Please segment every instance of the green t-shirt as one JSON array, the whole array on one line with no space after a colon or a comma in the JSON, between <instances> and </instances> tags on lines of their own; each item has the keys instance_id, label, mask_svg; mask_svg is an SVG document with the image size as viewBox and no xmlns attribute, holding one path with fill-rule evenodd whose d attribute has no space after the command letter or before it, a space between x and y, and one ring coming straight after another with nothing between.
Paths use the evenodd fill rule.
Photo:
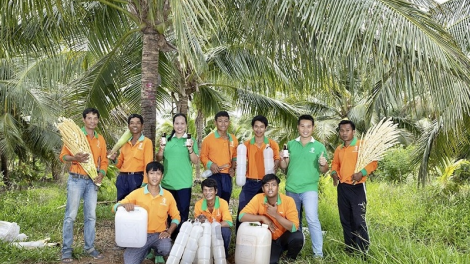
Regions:
<instances>
[{"instance_id":1,"label":"green t-shirt","mask_svg":"<svg viewBox=\"0 0 470 264\"><path fill-rule=\"evenodd\" d=\"M302 193L308 191L318 191L318 185L320 173L320 167L318 161L323 151L323 156L328 159L325 146L321 143L313 139L304 146L302 144L299 138L289 141L287 145L289 153L289 163L287 173L286 190L295 193Z\"/></svg>"},{"instance_id":2,"label":"green t-shirt","mask_svg":"<svg viewBox=\"0 0 470 264\"><path fill-rule=\"evenodd\" d=\"M192 168L192 164L189 155L188 149L185 145L186 141L186 135L179 138L175 136L170 140L167 139L167 142L163 154L164 176L162 182L163 188L170 190L179 190L192 187L193 181ZM196 154L200 154L199 153L196 140L193 139L193 150Z\"/></svg>"}]
</instances>

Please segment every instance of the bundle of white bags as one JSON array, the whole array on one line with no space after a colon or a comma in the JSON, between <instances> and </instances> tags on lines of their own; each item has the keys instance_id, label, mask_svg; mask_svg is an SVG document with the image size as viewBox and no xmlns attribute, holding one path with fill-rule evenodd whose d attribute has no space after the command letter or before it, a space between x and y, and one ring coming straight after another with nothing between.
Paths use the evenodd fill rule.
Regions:
<instances>
[{"instance_id":1,"label":"bundle of white bags","mask_svg":"<svg viewBox=\"0 0 470 264\"><path fill-rule=\"evenodd\" d=\"M43 239L43 240L24 242L22 242L28 238L28 236L22 233L20 235L20 228L17 223L13 223L4 221L0 221L0 240L2 241L11 242L15 246L27 249L39 248L47 246L55 246L59 243L48 243L49 238Z\"/></svg>"}]
</instances>

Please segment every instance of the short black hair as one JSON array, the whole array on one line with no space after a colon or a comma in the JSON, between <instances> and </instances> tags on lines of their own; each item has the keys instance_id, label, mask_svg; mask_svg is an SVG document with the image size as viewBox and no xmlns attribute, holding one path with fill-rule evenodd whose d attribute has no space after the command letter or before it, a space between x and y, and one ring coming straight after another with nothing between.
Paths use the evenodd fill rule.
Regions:
<instances>
[{"instance_id":1,"label":"short black hair","mask_svg":"<svg viewBox=\"0 0 470 264\"><path fill-rule=\"evenodd\" d=\"M143 123L144 125L144 121L142 116L138 114L132 114L128 117L127 121L128 125L129 125L132 118L139 118L142 125Z\"/></svg>"},{"instance_id":2,"label":"short black hair","mask_svg":"<svg viewBox=\"0 0 470 264\"><path fill-rule=\"evenodd\" d=\"M313 123L311 124L314 125L314 118L310 115L301 115L298 119L298 125L300 125L300 121L303 120L309 120Z\"/></svg>"},{"instance_id":3,"label":"short black hair","mask_svg":"<svg viewBox=\"0 0 470 264\"><path fill-rule=\"evenodd\" d=\"M209 188L213 187L215 190L216 192L217 190L217 184L216 180L215 180L211 178L208 178L204 180L201 183L201 189L202 191L204 187L209 187Z\"/></svg>"},{"instance_id":4,"label":"short black hair","mask_svg":"<svg viewBox=\"0 0 470 264\"><path fill-rule=\"evenodd\" d=\"M261 115L258 115L253 118L251 122L251 126L253 127L256 121L258 121L264 123L265 127L268 127L268 121L266 117Z\"/></svg>"},{"instance_id":5,"label":"short black hair","mask_svg":"<svg viewBox=\"0 0 470 264\"><path fill-rule=\"evenodd\" d=\"M273 180L277 180L276 181L278 185L280 184L280 180L279 177L278 177L274 174L268 174L264 176L262 180L261 179L262 185L263 185Z\"/></svg>"},{"instance_id":6,"label":"short black hair","mask_svg":"<svg viewBox=\"0 0 470 264\"><path fill-rule=\"evenodd\" d=\"M338 125L338 132L339 130L341 125L345 125L350 124L353 130L355 130L355 125L353 121L349 120L341 120Z\"/></svg>"},{"instance_id":7,"label":"short black hair","mask_svg":"<svg viewBox=\"0 0 470 264\"><path fill-rule=\"evenodd\" d=\"M215 119L217 122L217 118L220 117L228 117L230 120L230 117L227 111L220 111L215 115Z\"/></svg>"},{"instance_id":8,"label":"short black hair","mask_svg":"<svg viewBox=\"0 0 470 264\"><path fill-rule=\"evenodd\" d=\"M146 171L147 175L150 171L161 171L162 174L164 174L164 167L161 163L156 161L151 161L153 162L149 162L146 166Z\"/></svg>"},{"instance_id":9,"label":"short black hair","mask_svg":"<svg viewBox=\"0 0 470 264\"><path fill-rule=\"evenodd\" d=\"M92 114L96 114L99 119L100 117L100 115L98 110L94 108L87 108L83 111L82 115L85 120L87 114L92 113Z\"/></svg>"}]
</instances>

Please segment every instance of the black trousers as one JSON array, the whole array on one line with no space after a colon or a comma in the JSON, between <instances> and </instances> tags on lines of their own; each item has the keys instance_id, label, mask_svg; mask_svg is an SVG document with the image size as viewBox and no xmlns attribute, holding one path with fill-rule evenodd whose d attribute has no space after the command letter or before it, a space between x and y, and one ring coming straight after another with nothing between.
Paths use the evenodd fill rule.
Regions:
<instances>
[{"instance_id":1,"label":"black trousers","mask_svg":"<svg viewBox=\"0 0 470 264\"><path fill-rule=\"evenodd\" d=\"M287 250L286 257L290 259L295 260L298 254L302 248L304 243L304 237L301 231L297 231L292 233L287 231L277 239L272 241L271 247L270 264L277 264L283 251Z\"/></svg>"},{"instance_id":2,"label":"black trousers","mask_svg":"<svg viewBox=\"0 0 470 264\"><path fill-rule=\"evenodd\" d=\"M344 241L348 250L356 249L364 252L368 250L369 244L369 237L365 218L367 201L366 196L365 184L363 183L352 185L344 183L339 183L337 190L337 196L340 219L343 229Z\"/></svg>"}]
</instances>

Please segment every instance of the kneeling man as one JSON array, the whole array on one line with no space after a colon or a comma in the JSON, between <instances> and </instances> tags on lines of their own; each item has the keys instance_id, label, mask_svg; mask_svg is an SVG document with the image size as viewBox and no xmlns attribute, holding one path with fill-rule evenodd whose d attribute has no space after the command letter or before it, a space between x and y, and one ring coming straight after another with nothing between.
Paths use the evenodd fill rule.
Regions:
<instances>
[{"instance_id":1,"label":"kneeling man","mask_svg":"<svg viewBox=\"0 0 470 264\"><path fill-rule=\"evenodd\" d=\"M194 209L194 216L202 222L206 220L212 223L214 221L221 223L221 229L222 235L224 242L225 253L226 259L228 256L228 250L231 237L231 227L233 226L232 217L229 211L228 203L224 199L220 199L217 195L217 183L213 178L208 178L201 182L201 186L204 198L196 202Z\"/></svg>"},{"instance_id":2,"label":"kneeling man","mask_svg":"<svg viewBox=\"0 0 470 264\"><path fill-rule=\"evenodd\" d=\"M146 171L148 178L148 185L133 191L113 207L113 211L116 211L119 206L123 206L128 211L133 211L135 205L139 206L146 209L148 213L147 240L146 244L141 248L127 248L124 253L124 264L140 264L151 249L154 249L156 257L156 263L165 263L161 256L166 260L170 252L172 246L171 237L172 233L180 222L180 215L174 198L171 193L163 189L160 184L163 177L164 169L163 165L158 162L154 161L147 164ZM167 219L169 215L172 219L170 227L167 227Z\"/></svg>"},{"instance_id":3,"label":"kneeling man","mask_svg":"<svg viewBox=\"0 0 470 264\"><path fill-rule=\"evenodd\" d=\"M286 257L291 260L295 260L303 245L304 241L303 234L298 230L299 224L298 213L293 198L287 196L278 192L280 180L275 174L266 174L262 180L262 187L263 193L255 195L252 199L244 208L240 213L239 218L240 222L261 222L268 225L269 229L272 233L272 238L270 262L272 264L278 263L282 252L287 250Z\"/></svg>"}]
</instances>

